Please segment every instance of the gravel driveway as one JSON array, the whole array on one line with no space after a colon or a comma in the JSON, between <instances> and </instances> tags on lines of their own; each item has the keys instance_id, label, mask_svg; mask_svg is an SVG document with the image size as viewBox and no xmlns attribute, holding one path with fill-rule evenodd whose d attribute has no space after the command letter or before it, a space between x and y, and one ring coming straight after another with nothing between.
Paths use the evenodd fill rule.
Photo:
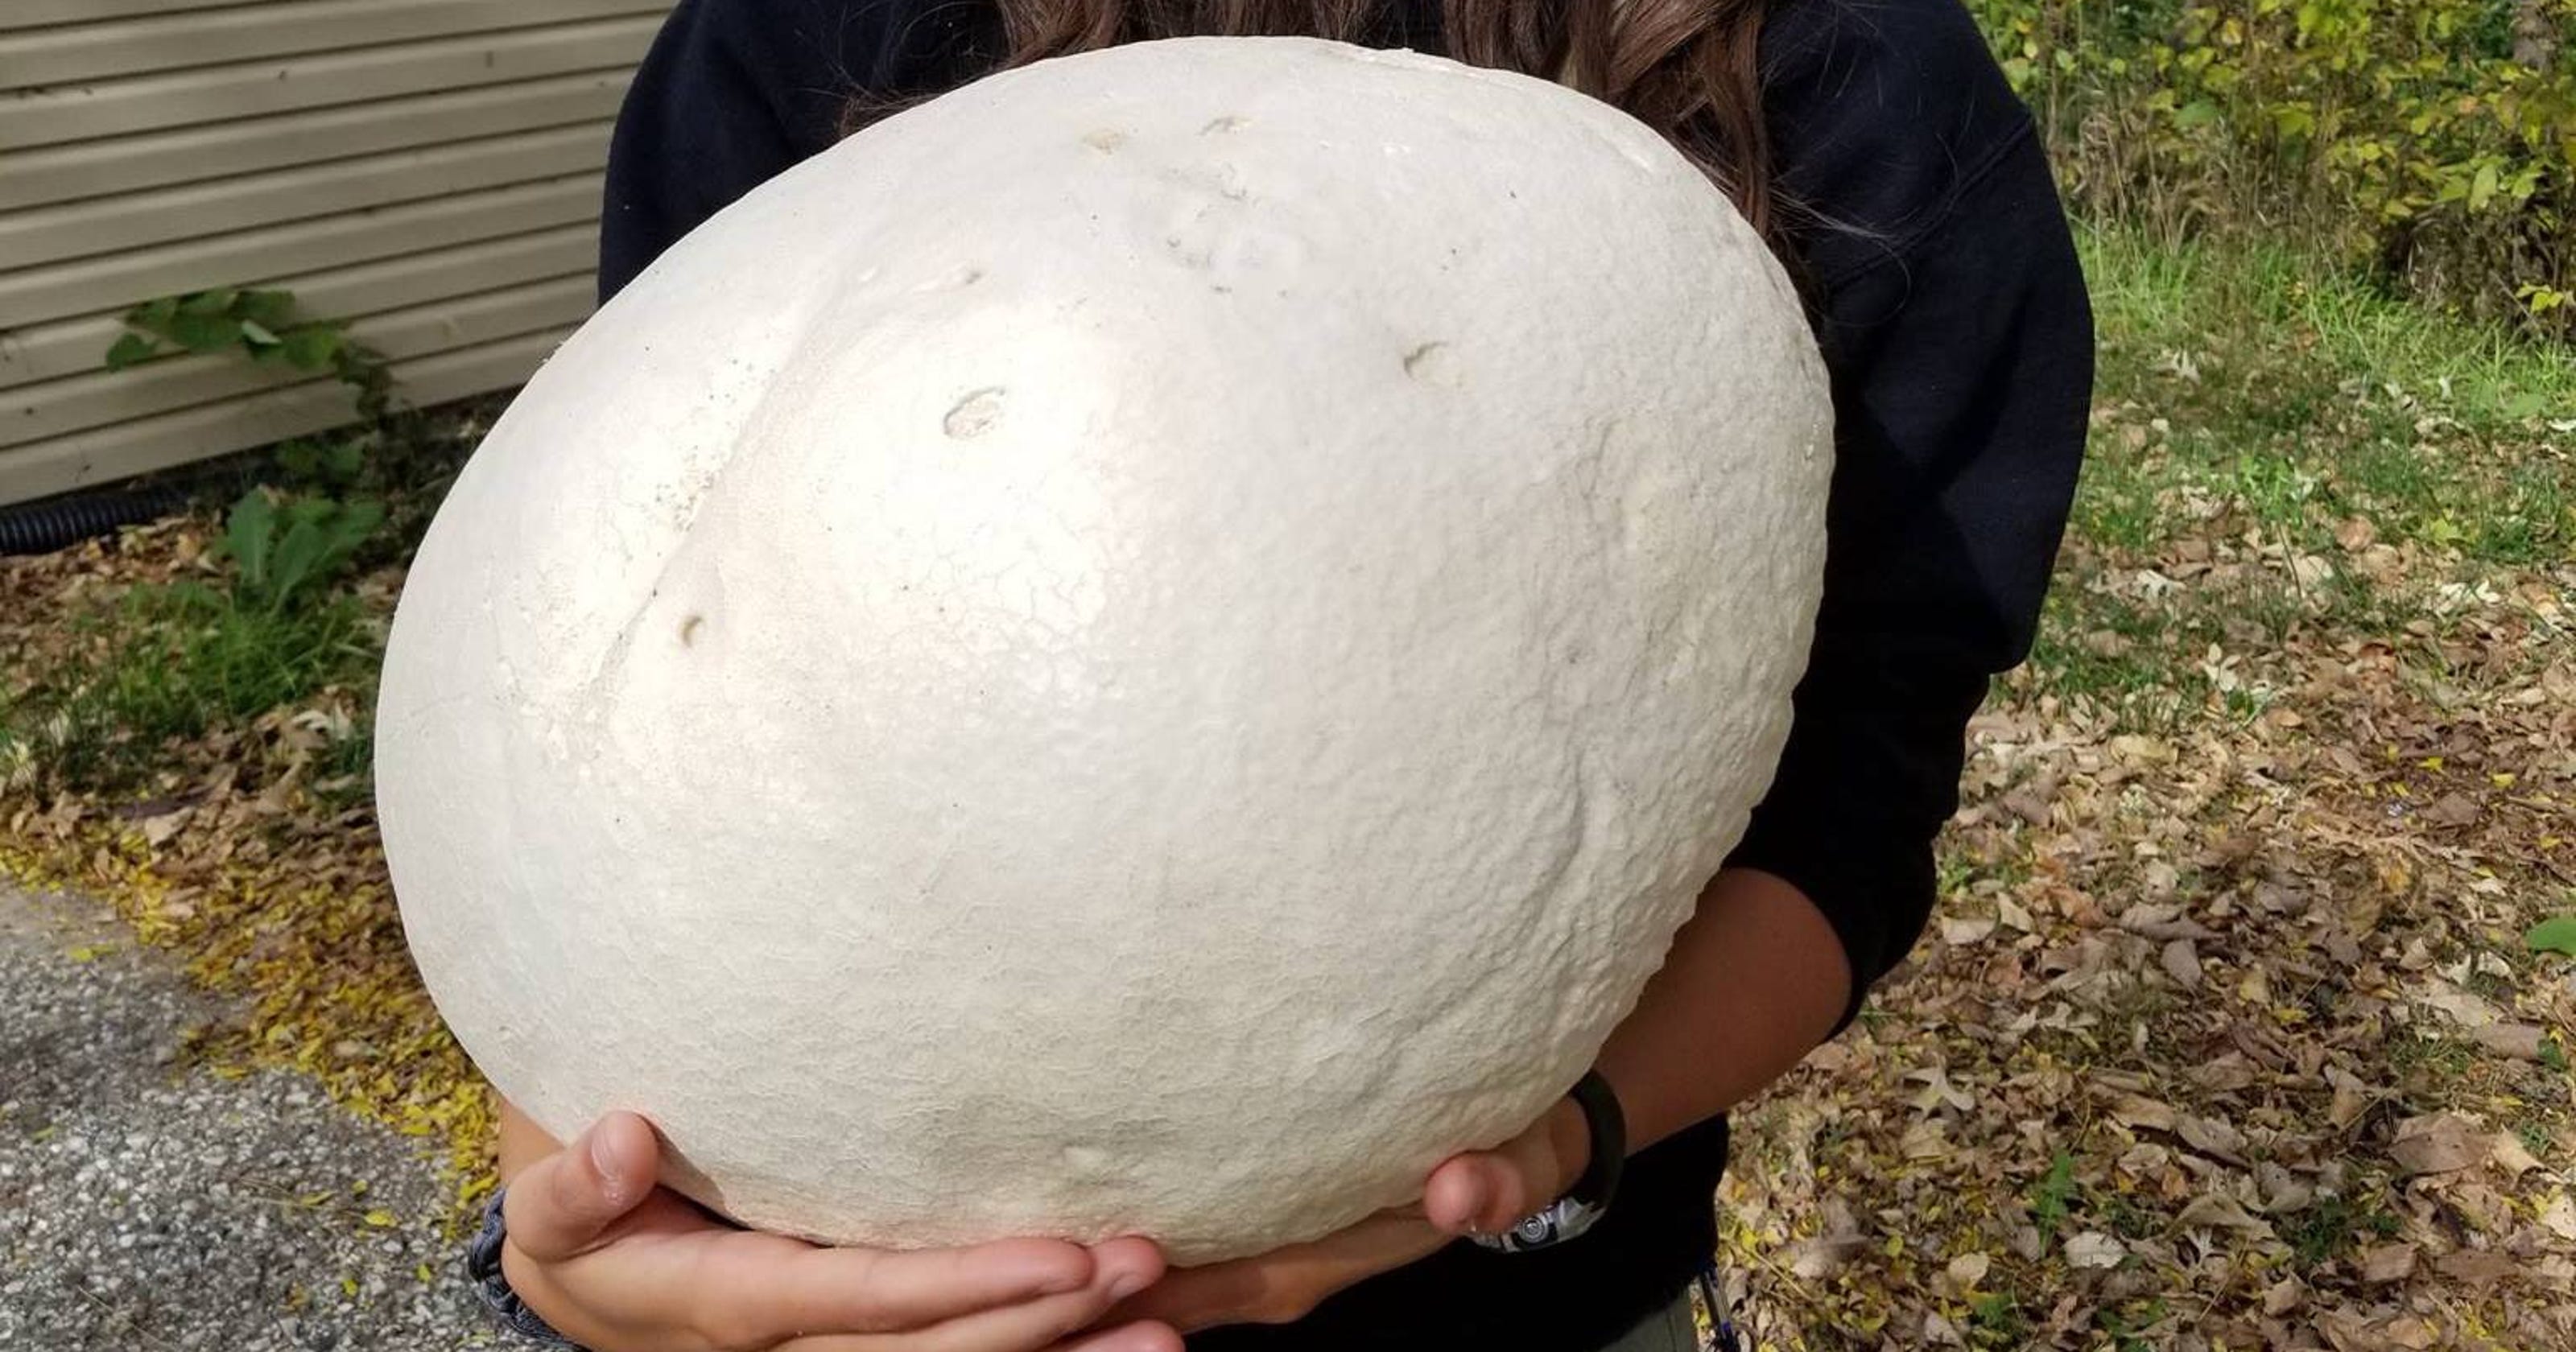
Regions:
<instances>
[{"instance_id":1,"label":"gravel driveway","mask_svg":"<svg viewBox=\"0 0 2576 1352\"><path fill-rule=\"evenodd\" d=\"M412 1141L336 1110L308 1082L285 1072L230 1079L181 1068L174 1055L181 1029L222 1013L178 975L165 955L139 949L108 914L78 899L29 897L0 883L0 1349L33 1352L312 1349L388 1352L492 1346L495 1342L459 1282L453 1249L437 1227L445 1190Z\"/></svg>"}]
</instances>

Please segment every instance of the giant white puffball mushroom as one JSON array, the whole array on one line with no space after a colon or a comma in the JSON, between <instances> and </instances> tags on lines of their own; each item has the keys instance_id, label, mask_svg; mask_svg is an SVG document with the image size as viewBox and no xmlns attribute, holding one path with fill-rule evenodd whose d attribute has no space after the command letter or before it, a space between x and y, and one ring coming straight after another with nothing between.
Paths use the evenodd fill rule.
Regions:
<instances>
[{"instance_id":1,"label":"giant white puffball mushroom","mask_svg":"<svg viewBox=\"0 0 2576 1352\"><path fill-rule=\"evenodd\" d=\"M1440 1159L1516 1135L1577 1079L1638 996L1773 774L1820 593L1831 412L1819 355L1784 271L1709 180L1646 126L1559 85L1425 57L1294 39L1196 39L1124 47L1007 72L898 115L766 184L685 238L560 348L474 455L419 551L391 635L376 729L381 826L411 949L446 1021L494 1085L559 1137L615 1107L647 1114L679 1159L668 1182L747 1225L828 1241L918 1247L1017 1235L1157 1237L1184 1264L1265 1250L1412 1199Z\"/></svg>"}]
</instances>

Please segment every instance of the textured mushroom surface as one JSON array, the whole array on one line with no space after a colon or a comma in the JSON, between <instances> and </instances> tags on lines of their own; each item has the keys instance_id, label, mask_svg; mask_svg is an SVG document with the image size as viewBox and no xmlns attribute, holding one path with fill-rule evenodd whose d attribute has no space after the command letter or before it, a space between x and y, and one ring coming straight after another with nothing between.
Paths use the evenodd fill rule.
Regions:
<instances>
[{"instance_id":1,"label":"textured mushroom surface","mask_svg":"<svg viewBox=\"0 0 2576 1352\"><path fill-rule=\"evenodd\" d=\"M1560 86L1426 58L1295 39L1199 39L1117 48L997 76L890 119L755 191L678 244L557 352L468 465L419 554L392 633L377 725L381 823L411 945L443 1015L495 1085L559 1136L618 1106L651 1116L685 1162L672 1183L746 1224L838 1242L924 1246L1019 1234L1156 1236L1193 1264L1315 1236L1412 1196L1438 1159L1515 1134L1577 1078L1648 979L1773 773L1820 591L1831 410L1815 345L1783 272L1718 190L1646 127Z\"/></svg>"}]
</instances>

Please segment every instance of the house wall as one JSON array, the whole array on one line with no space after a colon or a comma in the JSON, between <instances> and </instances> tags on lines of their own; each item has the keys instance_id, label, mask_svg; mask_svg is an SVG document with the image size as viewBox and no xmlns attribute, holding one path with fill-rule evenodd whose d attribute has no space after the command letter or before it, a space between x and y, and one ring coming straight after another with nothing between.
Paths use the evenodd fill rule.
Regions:
<instances>
[{"instance_id":1,"label":"house wall","mask_svg":"<svg viewBox=\"0 0 2576 1352\"><path fill-rule=\"evenodd\" d=\"M234 284L289 288L306 316L348 319L357 338L391 357L404 396L421 405L516 386L590 310L602 163L617 102L669 3L665 0L0 0L0 504L235 451L345 421L350 404L337 385L218 356L167 359L119 374L101 369L124 309L160 295Z\"/></svg>"}]
</instances>

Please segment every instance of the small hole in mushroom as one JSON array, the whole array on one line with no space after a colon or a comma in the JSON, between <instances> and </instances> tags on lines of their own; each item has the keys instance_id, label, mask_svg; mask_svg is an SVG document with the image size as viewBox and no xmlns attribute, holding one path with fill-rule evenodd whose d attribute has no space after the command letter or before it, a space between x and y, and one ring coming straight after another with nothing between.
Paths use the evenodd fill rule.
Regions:
<instances>
[{"instance_id":1,"label":"small hole in mushroom","mask_svg":"<svg viewBox=\"0 0 2576 1352\"><path fill-rule=\"evenodd\" d=\"M1454 355L1449 343L1435 340L1421 344L1404 355L1403 366L1408 376L1420 382L1448 386L1456 384L1458 377Z\"/></svg>"},{"instance_id":2,"label":"small hole in mushroom","mask_svg":"<svg viewBox=\"0 0 2576 1352\"><path fill-rule=\"evenodd\" d=\"M970 439L988 433L1000 420L1005 390L1001 387L989 387L968 393L948 411L943 424L946 435L953 439Z\"/></svg>"}]
</instances>

